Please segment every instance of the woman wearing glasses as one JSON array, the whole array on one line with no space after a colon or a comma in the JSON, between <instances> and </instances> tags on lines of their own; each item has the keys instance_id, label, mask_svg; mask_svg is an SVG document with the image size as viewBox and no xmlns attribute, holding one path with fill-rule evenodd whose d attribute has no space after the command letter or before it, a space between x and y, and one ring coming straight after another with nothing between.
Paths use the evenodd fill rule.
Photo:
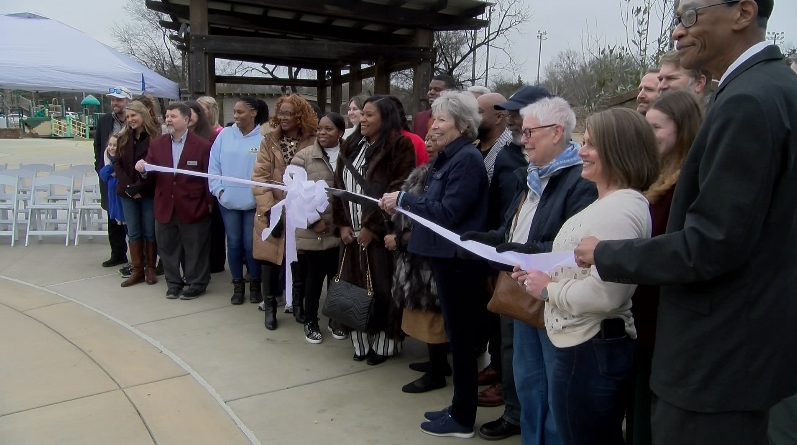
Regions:
<instances>
[{"instance_id":1,"label":"woman wearing glasses","mask_svg":"<svg viewBox=\"0 0 797 445\"><path fill-rule=\"evenodd\" d=\"M308 102L296 94L282 97L277 101L274 114L267 125L260 128L263 136L252 176L252 181L265 182L274 181L281 182L286 167L300 150L313 145L318 124L318 118ZM277 328L276 314L277 304L275 291L284 254L283 228L278 226L264 242L259 236L254 238L253 254L256 259L266 261L266 277L268 288L264 291L265 327L271 331ZM270 210L276 202L284 198L284 192L270 188L252 187L257 205L254 225L256 233L261 233L269 224ZM294 281L293 290L294 306L301 307L301 298L304 294L304 273L295 266L294 267Z\"/></svg>"},{"instance_id":2,"label":"woman wearing glasses","mask_svg":"<svg viewBox=\"0 0 797 445\"><path fill-rule=\"evenodd\" d=\"M556 235L565 222L597 199L597 191L594 185L582 177L582 162L578 155L579 145L570 139L576 124L576 116L566 101L561 98L544 98L520 110L523 118L521 141L529 158L529 166L516 170L517 178L526 185L516 194L500 228L486 233L464 233L462 240L474 240L493 246L498 246L501 251L510 250L528 253L550 252ZM551 410L548 392L549 380L554 366L553 353L555 349L545 330L516 320L513 326L513 360L514 382L521 407L520 424L524 444L558 442L555 420ZM482 426L480 433L484 436L497 436L498 431L508 429L503 417Z\"/></svg>"}]
</instances>

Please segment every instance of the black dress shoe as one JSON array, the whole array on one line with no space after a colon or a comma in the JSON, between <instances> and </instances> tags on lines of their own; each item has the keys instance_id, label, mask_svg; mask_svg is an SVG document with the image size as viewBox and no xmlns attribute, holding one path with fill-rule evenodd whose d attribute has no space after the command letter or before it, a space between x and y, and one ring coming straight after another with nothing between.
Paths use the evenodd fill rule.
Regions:
<instances>
[{"instance_id":1,"label":"black dress shoe","mask_svg":"<svg viewBox=\"0 0 797 445\"><path fill-rule=\"evenodd\" d=\"M179 298L183 291L183 288L179 287L168 288L166 295L166 299L175 299Z\"/></svg>"},{"instance_id":2,"label":"black dress shoe","mask_svg":"<svg viewBox=\"0 0 797 445\"><path fill-rule=\"evenodd\" d=\"M369 358L369 356L368 354L364 355L360 355L354 354L353 359L355 361L360 362L364 361Z\"/></svg>"},{"instance_id":3,"label":"black dress shoe","mask_svg":"<svg viewBox=\"0 0 797 445\"><path fill-rule=\"evenodd\" d=\"M186 290L185 290L180 297L180 299L185 300L192 300L197 298L205 293L205 290L201 290L196 288L190 288Z\"/></svg>"},{"instance_id":4,"label":"black dress shoe","mask_svg":"<svg viewBox=\"0 0 797 445\"><path fill-rule=\"evenodd\" d=\"M483 424L479 430L479 436L486 440L502 440L521 433L521 429L520 426L514 425L508 422L502 417L494 421Z\"/></svg>"},{"instance_id":5,"label":"black dress shoe","mask_svg":"<svg viewBox=\"0 0 797 445\"><path fill-rule=\"evenodd\" d=\"M102 263L102 267L111 267L128 263L128 260L126 256L122 256L118 257L112 257Z\"/></svg>"},{"instance_id":6,"label":"black dress shoe","mask_svg":"<svg viewBox=\"0 0 797 445\"><path fill-rule=\"evenodd\" d=\"M428 372L429 367L431 362L426 362L412 363L408 365L410 369L415 371L424 373ZM452 370L449 364L447 362L442 374L446 377L452 376Z\"/></svg>"},{"instance_id":7,"label":"black dress shoe","mask_svg":"<svg viewBox=\"0 0 797 445\"><path fill-rule=\"evenodd\" d=\"M384 362L388 359L388 356L385 356L381 355L371 352L366 362L367 364L372 366L380 364Z\"/></svg>"},{"instance_id":8,"label":"black dress shoe","mask_svg":"<svg viewBox=\"0 0 797 445\"><path fill-rule=\"evenodd\" d=\"M403 386L401 390L405 393L423 393L437 389L443 388L447 385L446 379L442 376L437 376L427 373L420 378Z\"/></svg>"}]
</instances>

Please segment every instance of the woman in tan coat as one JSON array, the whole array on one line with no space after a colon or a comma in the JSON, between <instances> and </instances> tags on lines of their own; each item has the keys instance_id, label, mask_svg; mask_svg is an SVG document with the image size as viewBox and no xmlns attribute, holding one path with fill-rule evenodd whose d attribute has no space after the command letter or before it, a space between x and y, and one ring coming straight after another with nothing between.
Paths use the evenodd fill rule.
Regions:
<instances>
[{"instance_id":1,"label":"woman in tan coat","mask_svg":"<svg viewBox=\"0 0 797 445\"><path fill-rule=\"evenodd\" d=\"M335 234L331 204L309 228L296 230L297 245L300 268L306 271L304 302L304 336L309 343L318 344L323 340L318 321L319 302L324 281L332 278L337 273L339 246L339 239ZM316 141L313 146L302 149L293 159L291 164L304 168L307 173L307 179L313 181L325 181L331 188L334 183L334 175L345 125L343 117L336 113L327 113L319 122ZM301 307L294 306L294 316ZM295 295L294 302L301 298Z\"/></svg>"},{"instance_id":2,"label":"woman in tan coat","mask_svg":"<svg viewBox=\"0 0 797 445\"><path fill-rule=\"evenodd\" d=\"M303 148L314 145L317 126L317 117L307 101L296 95L280 97L276 105L276 112L267 125L261 128L264 138L261 143L252 177L252 181L265 182L281 182L286 168L296 153ZM256 211L254 225L254 239L253 254L254 258L265 262L266 270L263 279L267 282L264 294L265 325L270 331L277 328L276 313L277 303L276 299L279 270L283 260L285 247L283 233L282 220L267 239L263 241L260 235L269 225L270 211L273 206L284 197L284 193L276 189L260 187L252 187L256 202ZM294 271L294 283L305 280L303 274ZM294 284L293 296L303 295L303 290L297 290Z\"/></svg>"}]
</instances>

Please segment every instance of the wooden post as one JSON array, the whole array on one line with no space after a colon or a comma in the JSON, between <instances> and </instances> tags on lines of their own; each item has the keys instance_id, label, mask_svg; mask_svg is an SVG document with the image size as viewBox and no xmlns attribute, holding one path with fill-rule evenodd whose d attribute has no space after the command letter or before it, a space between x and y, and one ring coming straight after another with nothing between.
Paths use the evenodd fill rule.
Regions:
<instances>
[{"instance_id":1,"label":"wooden post","mask_svg":"<svg viewBox=\"0 0 797 445\"><path fill-rule=\"evenodd\" d=\"M343 101L342 94L342 85L340 80L341 72L340 68L336 68L332 70L331 87L331 110L332 112L341 113L341 105Z\"/></svg>"},{"instance_id":2,"label":"wooden post","mask_svg":"<svg viewBox=\"0 0 797 445\"><path fill-rule=\"evenodd\" d=\"M194 98L208 93L208 84L212 80L208 74L210 69L208 61L208 55L204 51L196 49L192 46L189 58L189 95ZM194 36L209 34L208 13L208 0L190 0L190 20L191 34Z\"/></svg>"},{"instance_id":3,"label":"wooden post","mask_svg":"<svg viewBox=\"0 0 797 445\"><path fill-rule=\"evenodd\" d=\"M412 107L414 107L416 113L428 109L429 105L427 97L428 87L431 81L433 74L433 60L421 60L414 68L413 87L413 91L412 95L413 101ZM428 30L417 30L415 36L415 45L421 47L433 47L433 33Z\"/></svg>"},{"instance_id":4,"label":"wooden post","mask_svg":"<svg viewBox=\"0 0 797 445\"><path fill-rule=\"evenodd\" d=\"M350 66L350 70L351 78L349 84L349 99L362 93L362 88L361 65L361 61L353 61Z\"/></svg>"},{"instance_id":5,"label":"wooden post","mask_svg":"<svg viewBox=\"0 0 797 445\"><path fill-rule=\"evenodd\" d=\"M323 114L326 112L327 99L326 80L326 70L317 70L317 104Z\"/></svg>"},{"instance_id":6,"label":"wooden post","mask_svg":"<svg viewBox=\"0 0 797 445\"><path fill-rule=\"evenodd\" d=\"M390 94L390 72L389 63L384 60L379 60L376 65L376 70L374 92L376 94L383 94L387 95Z\"/></svg>"}]
</instances>

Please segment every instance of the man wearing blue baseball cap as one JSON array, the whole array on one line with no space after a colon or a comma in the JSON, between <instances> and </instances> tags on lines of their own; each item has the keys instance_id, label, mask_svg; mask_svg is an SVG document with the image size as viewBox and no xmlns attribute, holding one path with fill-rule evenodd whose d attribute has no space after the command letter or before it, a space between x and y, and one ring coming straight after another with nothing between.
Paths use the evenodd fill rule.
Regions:
<instances>
[{"instance_id":1,"label":"man wearing blue baseball cap","mask_svg":"<svg viewBox=\"0 0 797 445\"><path fill-rule=\"evenodd\" d=\"M110 136L119 133L124 125L126 119L125 108L133 98L130 90L124 87L109 88L107 96L111 101L112 112L106 114L99 118L95 130L94 145L95 169L98 174L105 164L105 158L104 154L108 140ZM108 234L111 251L111 257L102 263L102 267L111 267L128 263L127 254L126 231L124 225L120 224L113 218L108 218ZM107 187L104 182L100 181L101 202L102 208L107 210Z\"/></svg>"}]
</instances>

